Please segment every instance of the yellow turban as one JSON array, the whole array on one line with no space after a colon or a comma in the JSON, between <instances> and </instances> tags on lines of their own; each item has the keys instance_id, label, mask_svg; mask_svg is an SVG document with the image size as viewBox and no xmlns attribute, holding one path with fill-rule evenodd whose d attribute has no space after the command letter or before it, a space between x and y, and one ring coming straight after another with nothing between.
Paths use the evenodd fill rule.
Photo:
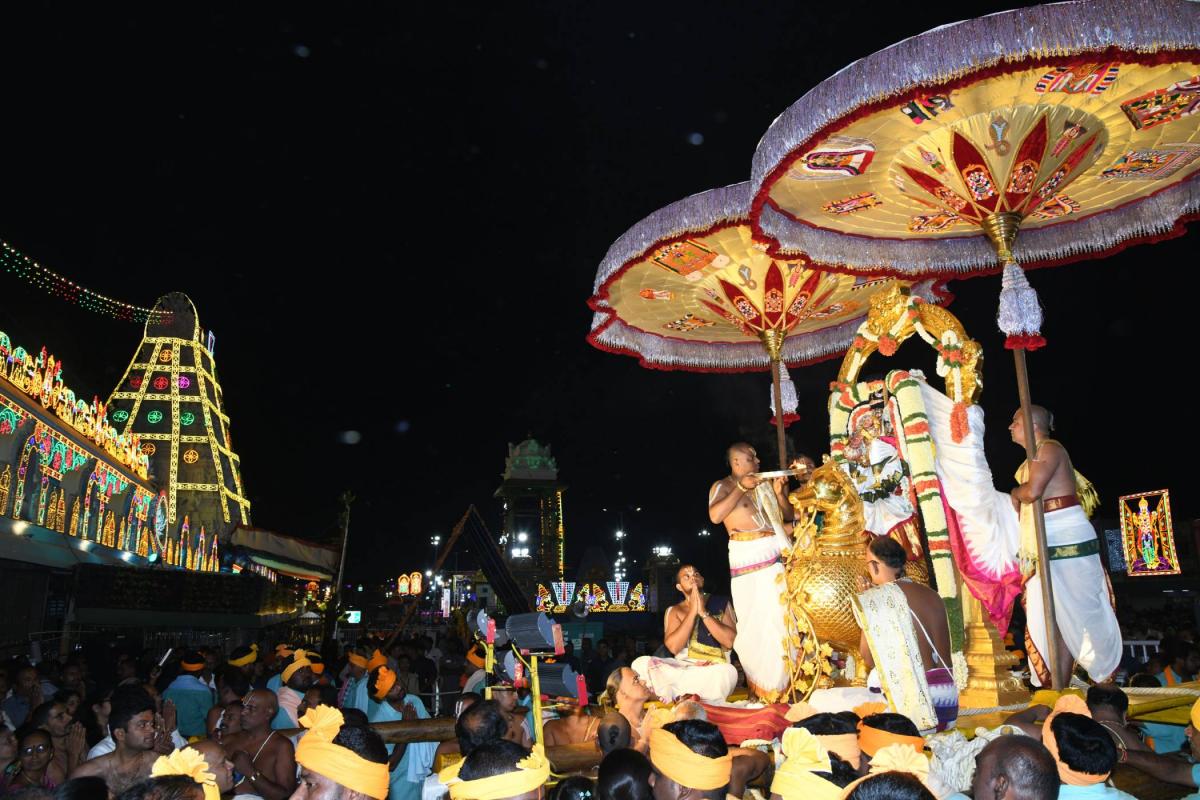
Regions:
<instances>
[{"instance_id":1,"label":"yellow turban","mask_svg":"<svg viewBox=\"0 0 1200 800\"><path fill-rule=\"evenodd\" d=\"M862 751L857 734L851 733L847 734L832 734L826 735L818 734L817 738L825 749L832 752L849 763L854 768L858 769Z\"/></svg>"},{"instance_id":2,"label":"yellow turban","mask_svg":"<svg viewBox=\"0 0 1200 800\"><path fill-rule=\"evenodd\" d=\"M376 687L374 695L376 700L382 701L386 699L388 693L396 683L397 679L397 674L385 666L378 668L378 676L376 680Z\"/></svg>"},{"instance_id":3,"label":"yellow turban","mask_svg":"<svg viewBox=\"0 0 1200 800\"><path fill-rule=\"evenodd\" d=\"M352 790L379 800L386 800L389 788L388 764L368 761L349 749L333 742L344 722L343 714L337 709L324 705L319 705L308 710L298 723L309 731L300 739L295 751L295 760L304 767L320 774Z\"/></svg>"},{"instance_id":4,"label":"yellow turban","mask_svg":"<svg viewBox=\"0 0 1200 800\"><path fill-rule=\"evenodd\" d=\"M292 663L287 666L283 671L281 677L282 681L285 685L296 672L305 667L311 667L312 663L307 657L306 653L303 649L299 649L294 652Z\"/></svg>"},{"instance_id":5,"label":"yellow turban","mask_svg":"<svg viewBox=\"0 0 1200 800\"><path fill-rule=\"evenodd\" d=\"M541 744L535 744L530 755L517 763L515 771L469 781L464 781L457 776L465 761L461 761L446 768L439 775L439 780L448 786L451 800L502 800L524 794L544 785L550 777L550 766Z\"/></svg>"},{"instance_id":6,"label":"yellow turban","mask_svg":"<svg viewBox=\"0 0 1200 800\"><path fill-rule=\"evenodd\" d=\"M248 665L256 662L258 654L258 645L255 643L250 645L250 652L238 659L231 659L227 662L231 665L239 667Z\"/></svg>"},{"instance_id":7,"label":"yellow turban","mask_svg":"<svg viewBox=\"0 0 1200 800\"><path fill-rule=\"evenodd\" d=\"M386 656L381 653L378 649L375 649L371 657L367 663L367 668L372 671L376 668L387 664L388 660Z\"/></svg>"},{"instance_id":8,"label":"yellow turban","mask_svg":"<svg viewBox=\"0 0 1200 800\"><path fill-rule=\"evenodd\" d=\"M368 669L368 662L367 658L356 653L350 653L347 658L350 664L356 667L364 669Z\"/></svg>"},{"instance_id":9,"label":"yellow turban","mask_svg":"<svg viewBox=\"0 0 1200 800\"><path fill-rule=\"evenodd\" d=\"M798 722L820 713L815 708L805 701L802 700L790 705L788 710L785 714L785 718L790 722Z\"/></svg>"},{"instance_id":10,"label":"yellow turban","mask_svg":"<svg viewBox=\"0 0 1200 800\"><path fill-rule=\"evenodd\" d=\"M1190 720L1192 727L1198 731L1200 731L1200 699L1197 700L1190 710Z\"/></svg>"},{"instance_id":11,"label":"yellow turban","mask_svg":"<svg viewBox=\"0 0 1200 800\"><path fill-rule=\"evenodd\" d=\"M728 786L730 780L733 755L728 754L718 758L711 758L694 752L672 733L662 728L656 728L649 733L650 759L654 767L667 777L684 787L708 791Z\"/></svg>"},{"instance_id":12,"label":"yellow turban","mask_svg":"<svg viewBox=\"0 0 1200 800\"><path fill-rule=\"evenodd\" d=\"M841 787L813 773L820 772L830 772L832 768L828 752L815 735L803 728L790 728L783 731L782 748L786 761L776 772L770 791L786 800L837 800L841 795Z\"/></svg>"},{"instance_id":13,"label":"yellow turban","mask_svg":"<svg viewBox=\"0 0 1200 800\"><path fill-rule=\"evenodd\" d=\"M190 748L176 750L168 755L161 756L152 764L151 777L175 775L187 776L203 787L205 800L220 800L220 791L217 785L215 775L209 771L207 763L199 752Z\"/></svg>"},{"instance_id":14,"label":"yellow turban","mask_svg":"<svg viewBox=\"0 0 1200 800\"><path fill-rule=\"evenodd\" d=\"M851 783L842 790L841 798L848 798L858 785L876 775L886 772L907 772L917 777L922 784L926 784L929 771L929 762L924 755L916 752L906 744L891 744L883 747L872 757L869 774Z\"/></svg>"},{"instance_id":15,"label":"yellow turban","mask_svg":"<svg viewBox=\"0 0 1200 800\"><path fill-rule=\"evenodd\" d=\"M1091 718L1091 714L1084 700L1074 695L1063 694L1056 702L1051 713L1044 722L1042 728L1042 742L1050 752L1056 762L1060 779L1065 784L1076 786L1088 786L1097 784L1106 780L1110 773L1098 774L1088 773L1075 770L1066 764L1060 757L1056 738L1051 727L1053 721L1060 713L1072 713Z\"/></svg>"}]
</instances>

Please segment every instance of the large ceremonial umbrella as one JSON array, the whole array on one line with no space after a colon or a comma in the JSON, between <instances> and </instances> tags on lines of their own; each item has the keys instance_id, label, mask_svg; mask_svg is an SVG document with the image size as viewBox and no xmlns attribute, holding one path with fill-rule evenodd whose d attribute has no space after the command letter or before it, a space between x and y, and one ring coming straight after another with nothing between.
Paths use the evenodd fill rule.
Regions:
<instances>
[{"instance_id":1,"label":"large ceremonial umbrella","mask_svg":"<svg viewBox=\"0 0 1200 800\"><path fill-rule=\"evenodd\" d=\"M756 151L752 170L754 225L775 256L785 258L799 253L857 274L947 278L1003 271L999 323L1014 351L1030 459L1034 448L1024 350L1041 347L1041 307L1021 267L1045 266L1118 250L1131 243L1180 234L1183 221L1200 209L1200 5L1182 0L1135 3L1098 0L1030 7L939 28L904 41L852 64L809 91L773 122ZM1040 564L1047 564L1041 503L1036 504ZM1048 573L1046 613L1054 613Z\"/></svg>"},{"instance_id":2,"label":"large ceremonial umbrella","mask_svg":"<svg viewBox=\"0 0 1200 800\"><path fill-rule=\"evenodd\" d=\"M709 372L771 371L779 461L785 467L784 418L788 405L783 396L782 364L797 366L844 354L868 311L871 296L896 284L895 278L872 278L828 271L804 256L774 259L754 240L748 217L750 194L748 182L697 194L658 210L626 232L610 248L598 270L589 304L595 313L588 341L602 350L636 356L644 367ZM938 300L933 279L913 285L912 292L929 300Z\"/></svg>"}]
</instances>

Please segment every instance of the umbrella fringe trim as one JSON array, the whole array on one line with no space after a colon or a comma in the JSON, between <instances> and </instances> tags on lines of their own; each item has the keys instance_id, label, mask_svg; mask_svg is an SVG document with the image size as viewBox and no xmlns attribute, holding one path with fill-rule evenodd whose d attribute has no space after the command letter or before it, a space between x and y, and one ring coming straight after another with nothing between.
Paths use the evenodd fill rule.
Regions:
<instances>
[{"instance_id":1,"label":"umbrella fringe trim","mask_svg":"<svg viewBox=\"0 0 1200 800\"><path fill-rule=\"evenodd\" d=\"M773 250L780 257L797 250L818 261L832 261L854 273L895 275L912 279L934 275L950 278L997 273L1001 268L992 247L983 236L928 240L873 239L814 228L790 220L770 205L764 207L759 222L760 229L779 243ZM1012 251L1017 261L1027 268L1067 263L1182 234L1182 224L1192 220L1200 209L1200 172L1183 182L1114 209L1044 228L1022 230Z\"/></svg>"},{"instance_id":2,"label":"umbrella fringe trim","mask_svg":"<svg viewBox=\"0 0 1200 800\"><path fill-rule=\"evenodd\" d=\"M770 124L753 156L751 178L754 213L763 202L764 186L774 181L806 149L820 139L885 105L958 88L981 79L1021 70L1070 64L1082 55L1096 61L1115 60L1152 64L1177 61L1189 51L1200 50L1200 21L1190 0L1163 0L1139 6L1137 22L1131 22L1127 0L1092 0L1022 8L956 23L913 36L853 62L818 84L787 108ZM1110 20L1126 21L1120 31L1097 23Z\"/></svg>"}]
</instances>

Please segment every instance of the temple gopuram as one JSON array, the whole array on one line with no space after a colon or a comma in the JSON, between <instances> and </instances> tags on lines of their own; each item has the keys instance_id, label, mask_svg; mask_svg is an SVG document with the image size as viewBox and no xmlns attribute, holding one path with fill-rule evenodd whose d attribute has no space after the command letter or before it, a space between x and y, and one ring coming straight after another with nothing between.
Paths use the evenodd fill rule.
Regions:
<instances>
[{"instance_id":1,"label":"temple gopuram","mask_svg":"<svg viewBox=\"0 0 1200 800\"><path fill-rule=\"evenodd\" d=\"M35 353L0 331L0 586L0 651L24 652L34 643L61 650L100 628L138 628L148 637L172 629L202 641L204 630L233 632L284 623L303 612L304 590L314 581L330 581L336 572L336 550L250 526L250 510L213 360L213 334L203 332L191 300L175 292L160 298L147 320L140 345L107 403L69 386L62 363L43 348Z\"/></svg>"}]
</instances>

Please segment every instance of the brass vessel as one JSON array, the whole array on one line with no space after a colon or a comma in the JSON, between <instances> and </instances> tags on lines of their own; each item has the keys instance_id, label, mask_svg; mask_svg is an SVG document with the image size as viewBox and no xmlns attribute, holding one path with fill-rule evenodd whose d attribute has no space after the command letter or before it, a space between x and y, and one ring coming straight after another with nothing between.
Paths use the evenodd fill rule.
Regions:
<instances>
[{"instance_id":1,"label":"brass vessel","mask_svg":"<svg viewBox=\"0 0 1200 800\"><path fill-rule=\"evenodd\" d=\"M851 480L841 468L826 457L825 463L814 470L808 483L788 496L796 512L796 537L794 545L788 553L785 564L790 614L808 618L820 642L857 657L860 635L851 607L859 576L866 576L865 556L870 534L864 530L863 504Z\"/></svg>"}]
</instances>

